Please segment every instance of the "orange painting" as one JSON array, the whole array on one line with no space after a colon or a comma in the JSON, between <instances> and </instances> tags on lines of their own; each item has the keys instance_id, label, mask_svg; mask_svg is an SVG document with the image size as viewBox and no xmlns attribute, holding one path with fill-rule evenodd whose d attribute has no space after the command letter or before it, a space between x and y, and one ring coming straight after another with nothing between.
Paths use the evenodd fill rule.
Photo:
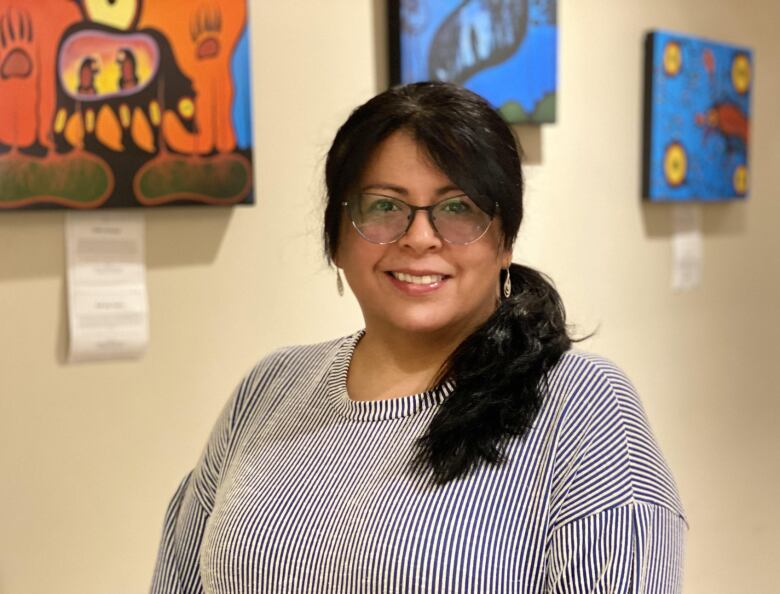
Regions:
<instances>
[{"instance_id":1,"label":"orange painting","mask_svg":"<svg viewBox=\"0 0 780 594\"><path fill-rule=\"evenodd\" d=\"M89 0L0 0L0 209L65 207L78 208L153 206L168 204L231 204L252 202L252 140L249 53L246 0Z\"/></svg>"}]
</instances>

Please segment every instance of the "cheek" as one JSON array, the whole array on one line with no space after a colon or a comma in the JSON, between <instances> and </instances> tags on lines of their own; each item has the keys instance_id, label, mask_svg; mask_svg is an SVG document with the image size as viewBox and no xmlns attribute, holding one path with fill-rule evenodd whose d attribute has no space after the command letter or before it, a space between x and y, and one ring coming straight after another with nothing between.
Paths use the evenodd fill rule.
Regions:
<instances>
[{"instance_id":1,"label":"cheek","mask_svg":"<svg viewBox=\"0 0 780 594\"><path fill-rule=\"evenodd\" d=\"M501 235L498 229L495 227L490 229L487 235L478 242L469 246L464 246L466 249L463 253L464 260L470 268L479 273L492 278L492 276L508 265L511 260L512 251L506 249Z\"/></svg>"},{"instance_id":2,"label":"cheek","mask_svg":"<svg viewBox=\"0 0 780 594\"><path fill-rule=\"evenodd\" d=\"M464 253L463 266L465 271L469 273L471 280L470 285L481 295L494 293L497 289L500 278L501 270L507 266L511 260L511 252L506 251L499 240L496 238L480 247L479 252Z\"/></svg>"},{"instance_id":3,"label":"cheek","mask_svg":"<svg viewBox=\"0 0 780 594\"><path fill-rule=\"evenodd\" d=\"M361 238L349 223L346 227L342 227L338 250L334 262L344 271L345 275L358 282L361 277L371 275L379 262L387 250L387 246L376 245L368 242Z\"/></svg>"}]
</instances>

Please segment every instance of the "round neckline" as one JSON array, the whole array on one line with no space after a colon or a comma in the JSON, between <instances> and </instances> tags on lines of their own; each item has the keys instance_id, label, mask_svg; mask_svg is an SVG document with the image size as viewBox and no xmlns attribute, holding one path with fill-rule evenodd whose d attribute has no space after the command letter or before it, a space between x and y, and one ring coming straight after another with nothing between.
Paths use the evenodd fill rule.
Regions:
<instances>
[{"instance_id":1,"label":"round neckline","mask_svg":"<svg viewBox=\"0 0 780 594\"><path fill-rule=\"evenodd\" d=\"M388 399L364 401L350 399L347 389L347 378L351 361L358 343L365 334L365 330L361 330L345 338L340 346L331 369L329 381L331 398L340 414L351 420L362 421L380 421L396 419L412 416L440 404L454 390L454 382L448 380L430 390Z\"/></svg>"}]
</instances>

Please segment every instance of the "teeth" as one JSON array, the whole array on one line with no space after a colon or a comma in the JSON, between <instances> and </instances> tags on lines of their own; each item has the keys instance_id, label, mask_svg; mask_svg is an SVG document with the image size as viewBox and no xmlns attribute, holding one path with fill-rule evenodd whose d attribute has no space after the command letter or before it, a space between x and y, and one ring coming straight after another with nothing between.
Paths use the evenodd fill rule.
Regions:
<instances>
[{"instance_id":1,"label":"teeth","mask_svg":"<svg viewBox=\"0 0 780 594\"><path fill-rule=\"evenodd\" d=\"M427 285L443 280L444 276L442 275L432 275L416 276L400 272L392 272L393 276L400 281L414 284Z\"/></svg>"}]
</instances>

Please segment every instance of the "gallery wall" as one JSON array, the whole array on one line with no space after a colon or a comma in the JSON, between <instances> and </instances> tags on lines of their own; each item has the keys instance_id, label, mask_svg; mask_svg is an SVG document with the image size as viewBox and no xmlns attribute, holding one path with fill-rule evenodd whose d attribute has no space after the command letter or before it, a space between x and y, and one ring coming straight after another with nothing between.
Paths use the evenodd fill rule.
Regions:
<instances>
[{"instance_id":1,"label":"gallery wall","mask_svg":"<svg viewBox=\"0 0 780 594\"><path fill-rule=\"evenodd\" d=\"M686 594L776 593L779 541L780 457L780 392L770 373L777 360L780 325L780 200L780 120L775 116L780 94L780 4L773 0L560 0L559 104L557 124L518 130L527 152L527 213L514 258L548 272L559 286L576 333L597 333L579 347L605 354L624 368L638 387L659 440L678 481L690 524L685 587ZM236 383L258 358L278 346L329 339L358 329L362 322L354 298L337 296L335 277L322 258L319 234L323 158L336 128L353 107L383 87L380 1L354 0L251 2L257 206L145 210L151 342L142 360L67 365L63 211L0 213L0 594L133 594L148 589L165 506L179 481L196 460L216 415ZM643 33L654 26L752 46L756 67L751 136L751 196L746 202L701 206L705 258L703 285L684 294L671 291L672 208L640 202Z\"/></svg>"}]
</instances>

